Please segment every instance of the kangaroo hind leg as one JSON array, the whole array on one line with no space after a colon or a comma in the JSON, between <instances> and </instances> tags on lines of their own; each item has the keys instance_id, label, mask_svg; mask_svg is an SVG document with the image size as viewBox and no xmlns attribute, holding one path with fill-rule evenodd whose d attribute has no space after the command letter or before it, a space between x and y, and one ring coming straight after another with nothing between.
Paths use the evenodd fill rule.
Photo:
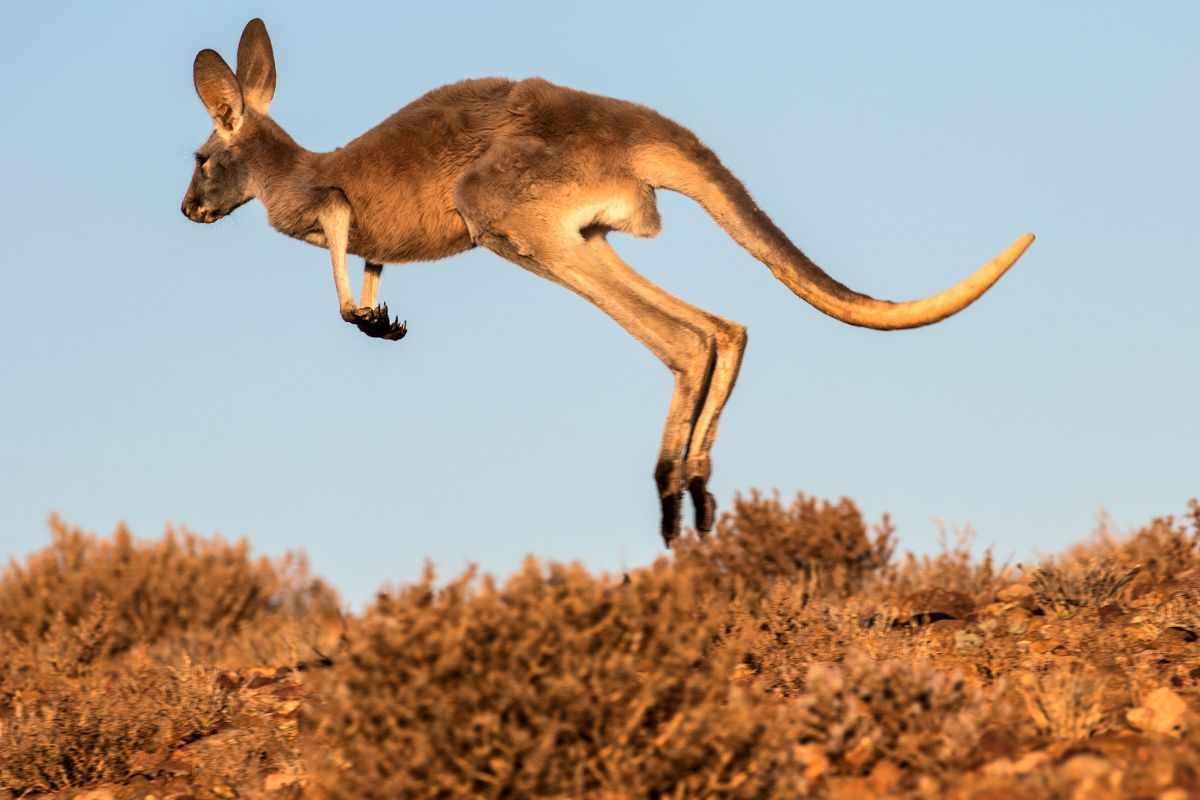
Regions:
<instances>
[{"instance_id":1,"label":"kangaroo hind leg","mask_svg":"<svg viewBox=\"0 0 1200 800\"><path fill-rule=\"evenodd\" d=\"M654 478L661 508L661 534L667 547L679 535L685 482L684 456L692 430L702 408L708 379L716 359L713 333L702 313L660 289L619 260L598 230L591 230L586 238L561 234L548 247L526 233L517 247L505 235L487 231L480 236L480 243L509 260L568 288L598 307L644 345L674 373L675 383L654 471Z\"/></svg>"},{"instance_id":2,"label":"kangaroo hind leg","mask_svg":"<svg viewBox=\"0 0 1200 800\"><path fill-rule=\"evenodd\" d=\"M652 189L631 176L593 175L589 181L561 182L557 164L538 143L524 140L493 148L463 178L456 190L456 203L476 243L538 275L566 287L598 307L644 345L673 372L675 383L653 476L661 506L661 533L668 547L679 532L683 498L688 478L686 459L696 424L703 419L711 379L730 374L727 343L742 329L690 305L659 288L623 262L605 239L611 229L649 237L658 232L659 220ZM703 469L703 480L694 481L698 528L710 530L715 506L706 489L708 468ZM723 377L720 391L722 405L733 380Z\"/></svg>"},{"instance_id":3,"label":"kangaroo hind leg","mask_svg":"<svg viewBox=\"0 0 1200 800\"><path fill-rule=\"evenodd\" d=\"M715 339L715 359L705 398L688 443L685 470L687 487L693 501L696 528L703 535L712 530L715 523L716 509L715 499L707 487L711 474L711 450L716 437L719 417L732 391L739 372L747 339L744 326L716 317L719 322Z\"/></svg>"}]
</instances>

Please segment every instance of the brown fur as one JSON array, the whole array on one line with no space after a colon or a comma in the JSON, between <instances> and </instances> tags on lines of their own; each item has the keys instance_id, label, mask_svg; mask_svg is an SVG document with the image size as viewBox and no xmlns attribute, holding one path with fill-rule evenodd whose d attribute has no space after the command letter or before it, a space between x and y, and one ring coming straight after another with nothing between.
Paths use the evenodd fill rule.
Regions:
<instances>
[{"instance_id":1,"label":"brown fur","mask_svg":"<svg viewBox=\"0 0 1200 800\"><path fill-rule=\"evenodd\" d=\"M343 147L325 154L304 150L267 115L276 80L273 52L263 23L253 19L242 34L236 75L213 50L200 51L194 68L196 89L214 122L214 132L197 153L197 166L183 203L183 213L197 222L213 222L255 196L265 205L271 225L284 234L329 249L342 317L369 335L397 340L405 330L374 303L382 264L444 258L479 245L586 298L610 316L657 355L677 376L655 476L662 505L662 533L667 544L678 534L682 491L690 491L700 532L711 530L716 506L707 488L718 418L736 379L746 340L744 327L689 305L658 288L623 263L605 240L610 231L653 237L662 227L654 198L657 187L677 190L697 199L723 228L805 301L844 322L882 329L915 327L937 321L971 304L1013 264L1033 238L1029 234L961 283L932 297L907 303L879 301L846 288L815 266L755 204L746 189L690 131L643 106L562 87L537 78L517 82L496 78L461 81L429 92ZM346 252L366 259L361 305L354 303L345 266Z\"/></svg>"}]
</instances>

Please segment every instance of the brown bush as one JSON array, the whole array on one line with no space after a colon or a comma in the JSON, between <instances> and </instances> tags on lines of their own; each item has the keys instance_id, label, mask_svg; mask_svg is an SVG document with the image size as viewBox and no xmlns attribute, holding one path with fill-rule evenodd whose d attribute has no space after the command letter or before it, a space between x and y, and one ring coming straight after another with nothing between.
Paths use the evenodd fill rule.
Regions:
<instances>
[{"instance_id":1,"label":"brown bush","mask_svg":"<svg viewBox=\"0 0 1200 800\"><path fill-rule=\"evenodd\" d=\"M808 676L808 692L797 699L796 708L802 722L800 742L819 744L838 772L866 775L884 758L903 770L939 773L971 763L981 731L976 707L981 705L961 678L938 672L926 665L915 665L893 661L878 662L857 653L842 665L815 665Z\"/></svg>"},{"instance_id":2,"label":"brown bush","mask_svg":"<svg viewBox=\"0 0 1200 800\"><path fill-rule=\"evenodd\" d=\"M367 614L328 697L332 708L322 731L343 767L327 766L322 776L324 792L333 797L587 797L609 792L618 797L760 797L792 794L802 787L778 705L729 684L730 658L711 646L713 632L722 622L724 607L696 591L697 583L664 559L625 583L594 577L580 567L529 563L502 586L467 575L436 591L430 574L421 584L381 598Z\"/></svg>"},{"instance_id":3,"label":"brown bush","mask_svg":"<svg viewBox=\"0 0 1200 800\"><path fill-rule=\"evenodd\" d=\"M777 491L768 499L755 490L748 496L736 495L732 511L721 515L714 536L703 542L685 539L676 549L677 561L702 572L705 583L730 593L761 596L779 579L805 586L812 594L834 593L843 597L858 588L866 577L890 563L895 546L894 529L886 515L871 532L856 505L846 497L835 503L798 494L791 504L785 507Z\"/></svg>"},{"instance_id":4,"label":"brown bush","mask_svg":"<svg viewBox=\"0 0 1200 800\"><path fill-rule=\"evenodd\" d=\"M52 545L29 556L24 564L12 563L0 577L0 633L22 644L42 639L61 617L69 627L79 622L97 597L107 599L110 619L97 655L113 656L138 643L150 643L194 630L211 639L230 636L251 621L264 617L282 618L309 615L337 615L337 595L321 581L309 577L303 557L290 554L274 563L265 558L251 559L246 541L229 544L219 538L206 539L190 532L169 530L161 540L138 543L124 526L119 526L111 539L101 539L65 524L55 516L51 521Z\"/></svg>"},{"instance_id":5,"label":"brown bush","mask_svg":"<svg viewBox=\"0 0 1200 800\"><path fill-rule=\"evenodd\" d=\"M1006 564L997 564L991 548L986 548L978 556L974 551L974 534L970 527L950 535L944 528L940 534L940 553L918 556L910 552L881 572L875 589L900 596L935 591L960 593L976 603L983 602L998 589L1012 581L1014 570Z\"/></svg>"},{"instance_id":6,"label":"brown bush","mask_svg":"<svg viewBox=\"0 0 1200 800\"><path fill-rule=\"evenodd\" d=\"M1103 521L1091 541L1073 549L1065 560L1089 562L1107 561L1116 565L1140 565L1143 577L1138 581L1147 585L1159 585L1174 580L1177 576L1200 568L1200 500L1193 499L1189 502L1187 511L1182 519L1166 516L1156 518L1130 536L1121 536L1114 533L1109 522Z\"/></svg>"},{"instance_id":7,"label":"brown bush","mask_svg":"<svg viewBox=\"0 0 1200 800\"><path fill-rule=\"evenodd\" d=\"M109 641L110 609L107 602L99 598L80 622L69 626L61 615L51 628L45 645L39 651L9 651L9 659L19 661L20 685L10 696L8 713L0 717L0 788L17 792L44 791L128 778L135 759L213 733L230 715L226 692L216 681L215 670L186 660L168 666L141 658L127 661L120 670L101 670L97 660L102 642Z\"/></svg>"},{"instance_id":8,"label":"brown bush","mask_svg":"<svg viewBox=\"0 0 1200 800\"><path fill-rule=\"evenodd\" d=\"M48 791L128 779L136 767L157 763L194 740L207 738L233 718L232 692L244 681L234 673L221 674L218 666L256 666L256 657L281 658L293 665L338 623L338 600L332 590L308 576L304 558L289 556L277 561L250 558L248 545L169 532L159 541L137 542L123 526L109 539L98 539L53 519L51 545L20 564L12 563L0 579L0 792ZM252 754L279 751L275 726L250 726L241 746ZM258 782L261 769L278 758L243 757L238 768L225 771Z\"/></svg>"},{"instance_id":9,"label":"brown bush","mask_svg":"<svg viewBox=\"0 0 1200 800\"><path fill-rule=\"evenodd\" d=\"M1055 613L1061 617L1070 617L1083 608L1099 609L1118 599L1122 591L1136 576L1142 566L1123 567L1110 562L1090 563L1070 562L1064 565L1047 564L1033 570L1029 584L1039 605L1048 612Z\"/></svg>"}]
</instances>

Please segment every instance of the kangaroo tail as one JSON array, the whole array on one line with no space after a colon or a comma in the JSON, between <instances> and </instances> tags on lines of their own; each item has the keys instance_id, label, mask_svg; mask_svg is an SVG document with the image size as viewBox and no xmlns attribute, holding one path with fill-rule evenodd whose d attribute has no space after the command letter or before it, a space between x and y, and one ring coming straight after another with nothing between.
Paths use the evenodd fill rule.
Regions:
<instances>
[{"instance_id":1,"label":"kangaroo tail","mask_svg":"<svg viewBox=\"0 0 1200 800\"><path fill-rule=\"evenodd\" d=\"M852 325L882 330L915 328L940 321L967 307L989 289L1019 258L1034 240L1033 233L1021 236L1003 252L957 284L926 298L905 302L879 300L854 291L832 278L811 260L759 208L742 183L691 132L679 126L669 142L643 145L636 150L634 168L641 178L653 186L680 192L697 201L736 242L769 268L774 275L803 300L825 314Z\"/></svg>"}]
</instances>

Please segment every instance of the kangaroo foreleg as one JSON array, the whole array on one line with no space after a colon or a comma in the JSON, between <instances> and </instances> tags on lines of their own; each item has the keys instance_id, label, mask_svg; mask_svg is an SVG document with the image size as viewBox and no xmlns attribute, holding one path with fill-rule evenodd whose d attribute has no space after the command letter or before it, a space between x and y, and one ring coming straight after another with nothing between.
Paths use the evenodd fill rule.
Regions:
<instances>
[{"instance_id":1,"label":"kangaroo foreleg","mask_svg":"<svg viewBox=\"0 0 1200 800\"><path fill-rule=\"evenodd\" d=\"M365 261L364 266L362 288L361 292L360 307L372 307L376 306L377 293L383 268L382 264Z\"/></svg>"},{"instance_id":2,"label":"kangaroo foreleg","mask_svg":"<svg viewBox=\"0 0 1200 800\"><path fill-rule=\"evenodd\" d=\"M341 317L369 336L397 341L406 334L406 324L390 320L386 306L367 306L368 290L373 303L382 266L368 263L364 279L363 293L364 305L355 304L346 267L346 258L352 209L340 192L331 193L318 217L330 255ZM371 267L376 267L374 278L370 277Z\"/></svg>"},{"instance_id":3,"label":"kangaroo foreleg","mask_svg":"<svg viewBox=\"0 0 1200 800\"><path fill-rule=\"evenodd\" d=\"M348 274L346 268L346 259L351 212L349 204L339 192L333 192L328 198L318 216L318 221L323 231L325 242L330 254L335 286L338 298L340 314L345 321L354 322L354 313L358 306L354 302Z\"/></svg>"}]
</instances>

